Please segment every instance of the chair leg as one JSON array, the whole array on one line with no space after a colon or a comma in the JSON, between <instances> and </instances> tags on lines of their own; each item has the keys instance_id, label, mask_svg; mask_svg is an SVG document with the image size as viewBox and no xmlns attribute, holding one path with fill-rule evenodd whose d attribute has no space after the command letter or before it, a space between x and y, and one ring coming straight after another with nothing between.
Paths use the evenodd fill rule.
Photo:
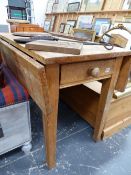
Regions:
<instances>
[{"instance_id":1,"label":"chair leg","mask_svg":"<svg viewBox=\"0 0 131 175\"><path fill-rule=\"evenodd\" d=\"M32 146L31 142L27 142L22 146L21 150L22 148L22 150L25 154L29 154L32 148Z\"/></svg>"}]
</instances>

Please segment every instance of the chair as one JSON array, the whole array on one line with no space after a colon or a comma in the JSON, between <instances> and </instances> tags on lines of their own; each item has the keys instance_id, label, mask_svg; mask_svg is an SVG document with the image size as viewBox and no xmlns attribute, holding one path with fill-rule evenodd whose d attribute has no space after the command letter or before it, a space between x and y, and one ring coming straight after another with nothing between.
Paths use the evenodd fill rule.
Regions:
<instances>
[{"instance_id":1,"label":"chair","mask_svg":"<svg viewBox=\"0 0 131 175\"><path fill-rule=\"evenodd\" d=\"M3 87L0 90L0 155L5 153L18 147L22 147L22 149L26 154L29 153L32 147L31 142L31 135L30 116L29 99L29 95L25 88L21 86L21 85L16 79L12 73L5 65L1 65L0 70L2 70L2 71L4 78L3 77L4 82L2 82L0 82L1 84L3 83Z\"/></svg>"}]
</instances>

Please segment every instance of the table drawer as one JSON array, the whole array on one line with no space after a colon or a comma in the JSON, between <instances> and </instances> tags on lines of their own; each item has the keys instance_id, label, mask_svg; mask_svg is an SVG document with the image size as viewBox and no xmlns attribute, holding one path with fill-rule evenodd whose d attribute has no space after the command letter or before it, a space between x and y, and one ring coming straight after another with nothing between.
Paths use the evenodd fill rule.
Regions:
<instances>
[{"instance_id":1,"label":"table drawer","mask_svg":"<svg viewBox=\"0 0 131 175\"><path fill-rule=\"evenodd\" d=\"M89 62L77 63L62 65L61 68L61 75L60 84L63 85L67 85L73 83L77 84L78 83L86 81L91 79L93 80L102 78L102 77L111 75L113 71L114 67L115 59L111 59L113 60L106 60L95 61Z\"/></svg>"}]
</instances>

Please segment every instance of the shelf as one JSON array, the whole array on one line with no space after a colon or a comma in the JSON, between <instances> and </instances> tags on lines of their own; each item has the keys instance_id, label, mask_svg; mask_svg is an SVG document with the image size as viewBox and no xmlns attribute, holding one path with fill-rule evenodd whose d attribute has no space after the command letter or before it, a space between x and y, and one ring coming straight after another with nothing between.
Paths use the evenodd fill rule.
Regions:
<instances>
[{"instance_id":1,"label":"shelf","mask_svg":"<svg viewBox=\"0 0 131 175\"><path fill-rule=\"evenodd\" d=\"M111 19L112 22L120 21L122 22L127 20L124 19L131 17L131 9L125 10L123 8L123 1L125 0L103 0L103 5L100 10L98 7L96 11L94 10L97 8L92 8L87 11L82 10L82 4L80 10L75 12L50 12L46 12L46 17L47 19L52 21L53 18L54 20L53 15L55 18L55 20L52 31L55 32L59 32L59 29L62 22L65 23L69 20L72 20L77 21L80 15L91 15L93 16L93 20L92 23L96 22L95 21L95 18L107 18ZM115 9L113 8L116 7ZM83 0L82 2L84 2Z\"/></svg>"},{"instance_id":2,"label":"shelf","mask_svg":"<svg viewBox=\"0 0 131 175\"><path fill-rule=\"evenodd\" d=\"M109 13L131 13L131 10L103 10L101 11L97 11L83 12L80 11L76 12L60 12L46 13L46 15L66 15L73 14L80 15L91 14L102 13L100 14Z\"/></svg>"}]
</instances>

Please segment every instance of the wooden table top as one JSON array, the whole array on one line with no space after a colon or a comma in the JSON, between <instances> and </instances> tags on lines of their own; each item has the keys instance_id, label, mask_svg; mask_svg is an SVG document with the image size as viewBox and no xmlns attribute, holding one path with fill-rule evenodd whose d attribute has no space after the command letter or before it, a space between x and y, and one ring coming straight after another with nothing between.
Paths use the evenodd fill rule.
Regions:
<instances>
[{"instance_id":1,"label":"wooden table top","mask_svg":"<svg viewBox=\"0 0 131 175\"><path fill-rule=\"evenodd\" d=\"M59 53L48 52L40 51L33 51L26 49L24 44L19 44L14 41L14 39L19 38L20 38L19 36L15 36L9 33L1 33L0 36L1 39L9 43L36 60L44 64L57 64L55 63L61 64L79 62L81 62L93 60L108 59L116 57L125 56L130 56L131 54L131 50L127 49L120 48L118 47L114 47L113 50L106 50L103 46L97 45L83 45L80 55L76 55Z\"/></svg>"}]
</instances>

